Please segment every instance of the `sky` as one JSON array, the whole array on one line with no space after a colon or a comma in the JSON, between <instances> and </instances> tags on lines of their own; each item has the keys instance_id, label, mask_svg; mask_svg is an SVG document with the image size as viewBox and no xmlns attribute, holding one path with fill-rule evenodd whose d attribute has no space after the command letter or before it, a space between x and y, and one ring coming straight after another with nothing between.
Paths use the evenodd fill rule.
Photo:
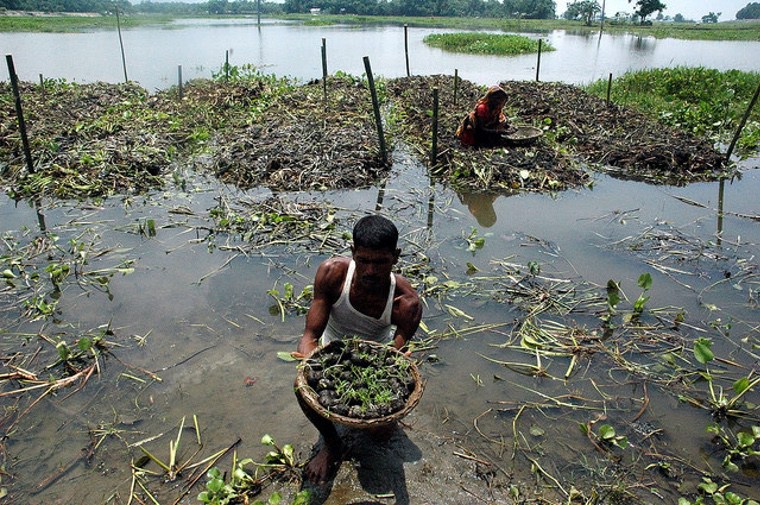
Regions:
<instances>
[{"instance_id":1,"label":"sky","mask_svg":"<svg viewBox=\"0 0 760 505\"><path fill-rule=\"evenodd\" d=\"M687 19L698 20L710 12L722 13L718 21L729 21L735 19L736 12L755 0L660 0L667 6L662 14L672 17L680 13ZM630 3L626 0L606 0L605 12L607 17L614 16L618 11L633 13L635 1ZM557 5L556 13L560 15L565 12L568 3L574 0L555 0ZM602 6L603 0L596 0ZM658 15L656 13L650 17Z\"/></svg>"}]
</instances>

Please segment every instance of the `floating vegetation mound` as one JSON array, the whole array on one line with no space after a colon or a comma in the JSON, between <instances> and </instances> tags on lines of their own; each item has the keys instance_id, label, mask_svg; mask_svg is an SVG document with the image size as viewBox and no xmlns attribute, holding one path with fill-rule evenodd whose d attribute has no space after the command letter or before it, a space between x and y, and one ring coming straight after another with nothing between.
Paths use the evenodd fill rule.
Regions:
<instances>
[{"instance_id":1,"label":"floating vegetation mound","mask_svg":"<svg viewBox=\"0 0 760 505\"><path fill-rule=\"evenodd\" d=\"M43 86L21 83L22 100L35 172L27 173L10 86L0 82L0 99L3 105L0 115L0 153L7 165L3 176L15 197L46 194L64 198L101 196L117 193L137 193L160 187L164 181L161 177L180 153L187 154L204 145L212 136L212 132L230 122L241 120L242 113L268 92L266 82L259 80L236 81L228 83L199 81L188 84L182 100L178 99L176 90L165 91L152 96L135 84L80 84L49 80Z\"/></svg>"},{"instance_id":2,"label":"floating vegetation mound","mask_svg":"<svg viewBox=\"0 0 760 505\"><path fill-rule=\"evenodd\" d=\"M589 181L589 174L568 156L544 140L528 146L478 149L463 147L454 133L463 117L471 110L478 98L483 95L484 89L467 81L460 81L455 106L453 102L453 76L439 76L402 78L391 80L388 84L389 96L403 119L400 127L405 140L428 159L431 139L431 113L433 106L433 88L437 87L442 91L439 100L439 122L438 157L433 172L456 186L474 189L517 189L537 191L559 190L583 184Z\"/></svg>"},{"instance_id":3,"label":"floating vegetation mound","mask_svg":"<svg viewBox=\"0 0 760 505\"><path fill-rule=\"evenodd\" d=\"M80 85L48 80L43 91L40 86L27 83L20 84L26 123L35 170L32 175L26 171L21 139L9 84L0 83L0 94L3 104L0 110L0 155L7 164L4 178L10 181L13 193L20 196L42 193L65 197L73 193L89 196L118 192L139 191L158 184L154 178L168 162L168 149L172 142L170 135L159 133L169 128L157 128L157 117L145 118L143 112L147 106L148 94L136 84L110 84L100 83Z\"/></svg>"},{"instance_id":4,"label":"floating vegetation mound","mask_svg":"<svg viewBox=\"0 0 760 505\"><path fill-rule=\"evenodd\" d=\"M559 83L544 83L511 81L500 84L510 96L506 107L515 112L521 121L548 125L555 135L557 143L577 153L581 159L593 164L603 165L607 171L619 177L644 180L650 182L674 184L717 179L724 170L724 158L709 141L696 137L685 131L668 127L630 109L611 104L576 87Z\"/></svg>"},{"instance_id":5,"label":"floating vegetation mound","mask_svg":"<svg viewBox=\"0 0 760 505\"><path fill-rule=\"evenodd\" d=\"M316 190L363 187L377 182L389 173L390 165L379 156L378 144L369 91L361 81L348 77L330 77L328 84L328 98L325 102L321 81L294 88L278 97L264 112L260 121L244 128L223 132L218 139L219 148L213 159L213 168L222 181L246 188L264 186L279 190Z\"/></svg>"},{"instance_id":6,"label":"floating vegetation mound","mask_svg":"<svg viewBox=\"0 0 760 505\"><path fill-rule=\"evenodd\" d=\"M372 185L388 175L391 166L380 154L368 85L364 80L341 74L328 78L326 99L320 81L298 86L287 80L256 74L228 81L193 81L186 86L181 100L175 88L152 95L134 84L78 84L49 80L43 86L22 82L22 96L34 165L33 173L27 172L9 83L0 84L0 176L13 197L49 195L65 198L144 192L162 185L170 168L203 160L202 167L210 167L222 181L244 188L263 186L279 191L357 188ZM708 141L661 124L641 114L606 102L573 86L556 83L503 82L510 98L506 110L513 124L536 125L544 130L544 136L530 145L479 149L462 147L454 132L485 89L461 80L454 103L452 76L398 78L377 83L380 99L391 106L384 111L390 136L402 138L429 164L432 126L433 87L440 88L438 157L430 172L457 187L478 190L556 191L589 183L590 176L584 164L598 165L618 176L670 184L715 179L724 171L724 159Z\"/></svg>"}]
</instances>

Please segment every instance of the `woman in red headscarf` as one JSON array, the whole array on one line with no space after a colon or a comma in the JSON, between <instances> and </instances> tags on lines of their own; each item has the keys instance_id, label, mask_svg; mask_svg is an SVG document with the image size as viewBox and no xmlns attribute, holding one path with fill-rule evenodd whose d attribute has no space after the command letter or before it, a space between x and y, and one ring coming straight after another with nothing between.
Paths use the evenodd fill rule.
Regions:
<instances>
[{"instance_id":1,"label":"woman in red headscarf","mask_svg":"<svg viewBox=\"0 0 760 505\"><path fill-rule=\"evenodd\" d=\"M501 139L501 135L508 130L508 123L503 112L507 99L507 92L498 86L491 86L484 96L478 100L474 110L466 116L456 133L462 144L467 146L484 145L496 145Z\"/></svg>"}]
</instances>

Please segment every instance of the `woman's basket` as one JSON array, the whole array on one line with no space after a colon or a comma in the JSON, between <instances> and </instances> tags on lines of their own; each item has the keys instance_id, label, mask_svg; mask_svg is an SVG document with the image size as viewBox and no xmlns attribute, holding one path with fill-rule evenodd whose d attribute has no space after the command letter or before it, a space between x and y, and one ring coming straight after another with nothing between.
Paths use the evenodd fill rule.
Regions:
<instances>
[{"instance_id":1,"label":"woman's basket","mask_svg":"<svg viewBox=\"0 0 760 505\"><path fill-rule=\"evenodd\" d=\"M295 385L297 392L306 403L311 408L323 417L333 422L353 428L368 428L379 427L393 423L403 418L416 407L422 395L424 386L417 365L408 357L393 347L375 342L355 339L334 341L316 349L299 365ZM354 417L344 414L340 414L326 407L321 403L316 391L309 383L307 374L316 367L320 367L320 359L327 353L335 354L358 349L360 345L362 349L368 349L372 352L381 352L385 355L391 355L397 360L402 360L408 367L406 371L414 381L414 387L409 394L403 407L389 414L377 417L365 418Z\"/></svg>"}]
</instances>

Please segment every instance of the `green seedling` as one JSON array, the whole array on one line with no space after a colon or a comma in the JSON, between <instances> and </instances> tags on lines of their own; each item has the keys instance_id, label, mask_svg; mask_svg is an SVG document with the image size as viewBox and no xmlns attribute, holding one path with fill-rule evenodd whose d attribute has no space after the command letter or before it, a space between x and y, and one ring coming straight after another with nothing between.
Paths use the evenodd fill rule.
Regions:
<instances>
[{"instance_id":1,"label":"green seedling","mask_svg":"<svg viewBox=\"0 0 760 505\"><path fill-rule=\"evenodd\" d=\"M293 313L298 315L302 315L308 312L310 302L313 297L313 285L308 285L296 296L294 292L294 288L291 282L284 282L282 294L276 285L266 293L275 300L276 304L269 309L274 314L279 314L282 321L284 321L286 314Z\"/></svg>"},{"instance_id":2,"label":"green seedling","mask_svg":"<svg viewBox=\"0 0 760 505\"><path fill-rule=\"evenodd\" d=\"M645 304L649 301L650 297L645 295L652 288L652 279L650 273L644 273L639 278L637 282L638 286L642 289L642 292L634 303L633 308L632 319L637 319L643 312Z\"/></svg>"},{"instance_id":3,"label":"green seedling","mask_svg":"<svg viewBox=\"0 0 760 505\"><path fill-rule=\"evenodd\" d=\"M698 486L698 490L706 496L698 496L693 502L681 496L678 501L678 505L707 505L706 498L710 498L714 505L760 505L756 500L745 498L727 489L731 486L727 484L720 486L708 477L703 477L702 481Z\"/></svg>"},{"instance_id":4,"label":"green seedling","mask_svg":"<svg viewBox=\"0 0 760 505\"><path fill-rule=\"evenodd\" d=\"M612 426L608 424L604 424L600 426L597 432L593 432L593 423L580 423L579 426L582 432L600 448L607 449L612 445L621 449L626 449L629 444L627 437L617 434Z\"/></svg>"},{"instance_id":5,"label":"green seedling","mask_svg":"<svg viewBox=\"0 0 760 505\"><path fill-rule=\"evenodd\" d=\"M270 435L266 434L261 439L262 444L272 448L265 457L265 463L256 463L252 458L246 458L238 462L236 452L233 456L232 469L229 475L229 480L225 481L226 476L216 467L211 468L207 473L206 489L197 496L197 500L207 505L223 505L235 503L251 503L255 505L276 505L282 503L282 494L277 491L272 492L266 501L259 499L251 501L253 497L260 495L266 483L276 480L283 481L300 485L300 465L296 460L293 447L289 444L279 447ZM309 491L303 490L296 494L291 501L291 505L308 505L311 495Z\"/></svg>"},{"instance_id":6,"label":"green seedling","mask_svg":"<svg viewBox=\"0 0 760 505\"><path fill-rule=\"evenodd\" d=\"M707 426L707 432L713 434L725 449L726 453L722 463L723 467L732 472L739 472L739 467L735 461L744 462L748 457L760 456L760 426L752 426L749 430L741 431L735 434L715 423Z\"/></svg>"},{"instance_id":7,"label":"green seedling","mask_svg":"<svg viewBox=\"0 0 760 505\"><path fill-rule=\"evenodd\" d=\"M478 236L478 231L476 228L472 228L471 232L467 236L463 236L464 239L467 245L467 251L474 253L478 250L482 249L485 244L485 238L481 236Z\"/></svg>"},{"instance_id":8,"label":"green seedling","mask_svg":"<svg viewBox=\"0 0 760 505\"><path fill-rule=\"evenodd\" d=\"M722 386L714 384L714 376L710 373L708 364L715 358L712 348L712 340L702 337L695 341L693 351L696 360L705 366L705 371L699 373L708 383L709 396L706 407L710 410L716 419L722 419L729 416L737 416L742 415L742 411L738 408L744 396L760 383L760 376L754 377L751 371L748 376L737 379L732 385L733 394L726 391ZM697 402L699 406L703 404Z\"/></svg>"}]
</instances>

